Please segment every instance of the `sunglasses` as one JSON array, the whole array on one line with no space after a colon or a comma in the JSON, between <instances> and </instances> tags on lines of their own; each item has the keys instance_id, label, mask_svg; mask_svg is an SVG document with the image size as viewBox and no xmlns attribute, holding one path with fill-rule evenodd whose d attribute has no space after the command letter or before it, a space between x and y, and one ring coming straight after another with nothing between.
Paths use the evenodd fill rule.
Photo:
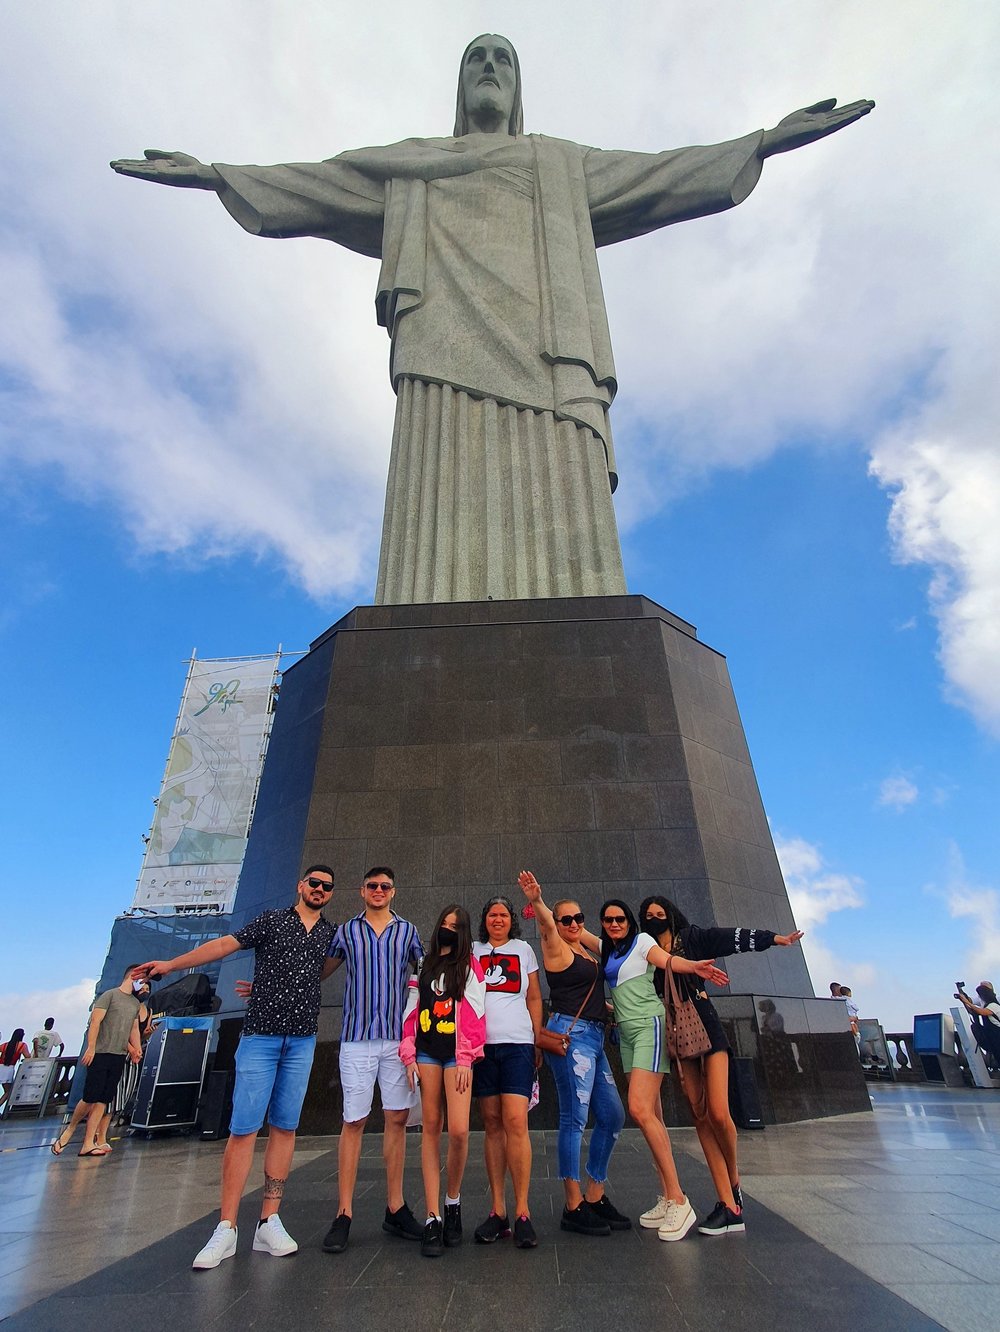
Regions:
<instances>
[{"instance_id":1,"label":"sunglasses","mask_svg":"<svg viewBox=\"0 0 1000 1332\"><path fill-rule=\"evenodd\" d=\"M574 924L582 925L585 920L585 916L582 911L572 915L567 914L556 918L557 924L568 927Z\"/></svg>"},{"instance_id":2,"label":"sunglasses","mask_svg":"<svg viewBox=\"0 0 1000 1332\"><path fill-rule=\"evenodd\" d=\"M627 923L627 918L623 915L606 915L601 918L604 924L613 924L622 925Z\"/></svg>"},{"instance_id":3,"label":"sunglasses","mask_svg":"<svg viewBox=\"0 0 1000 1332\"><path fill-rule=\"evenodd\" d=\"M377 891L388 892L393 890L394 885L390 883L389 884L378 882L366 882L363 886L366 891Z\"/></svg>"},{"instance_id":4,"label":"sunglasses","mask_svg":"<svg viewBox=\"0 0 1000 1332\"><path fill-rule=\"evenodd\" d=\"M327 892L332 892L334 887L333 882L327 882L313 877L307 878L307 883L310 888L321 888Z\"/></svg>"}]
</instances>

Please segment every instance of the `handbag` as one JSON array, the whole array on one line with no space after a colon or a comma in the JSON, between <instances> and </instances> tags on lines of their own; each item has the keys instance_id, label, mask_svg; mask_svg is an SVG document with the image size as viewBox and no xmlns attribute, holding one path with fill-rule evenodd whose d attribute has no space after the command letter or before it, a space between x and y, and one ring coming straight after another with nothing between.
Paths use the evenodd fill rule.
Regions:
<instances>
[{"instance_id":1,"label":"handbag","mask_svg":"<svg viewBox=\"0 0 1000 1332\"><path fill-rule=\"evenodd\" d=\"M680 1061L698 1058L708 1053L711 1048L711 1041L693 1000L689 998L681 999L679 989L672 969L672 956L668 955L667 980L664 996L666 1015L665 1032L668 1051L672 1059Z\"/></svg>"},{"instance_id":2,"label":"handbag","mask_svg":"<svg viewBox=\"0 0 1000 1332\"><path fill-rule=\"evenodd\" d=\"M565 1032L558 1032L543 1026L538 1032L534 1044L545 1053L563 1057L567 1055L572 1031L585 1008L596 986L600 970L598 965L595 961L595 978L571 1024L570 1028Z\"/></svg>"}]
</instances>

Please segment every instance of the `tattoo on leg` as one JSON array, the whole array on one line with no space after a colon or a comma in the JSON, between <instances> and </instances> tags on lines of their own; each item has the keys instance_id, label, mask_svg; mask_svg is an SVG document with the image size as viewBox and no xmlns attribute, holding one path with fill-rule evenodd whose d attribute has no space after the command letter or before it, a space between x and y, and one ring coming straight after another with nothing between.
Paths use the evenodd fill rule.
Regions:
<instances>
[{"instance_id":1,"label":"tattoo on leg","mask_svg":"<svg viewBox=\"0 0 1000 1332\"><path fill-rule=\"evenodd\" d=\"M282 1178L278 1178L268 1175L265 1171L264 1200L274 1200L282 1198L286 1179Z\"/></svg>"}]
</instances>

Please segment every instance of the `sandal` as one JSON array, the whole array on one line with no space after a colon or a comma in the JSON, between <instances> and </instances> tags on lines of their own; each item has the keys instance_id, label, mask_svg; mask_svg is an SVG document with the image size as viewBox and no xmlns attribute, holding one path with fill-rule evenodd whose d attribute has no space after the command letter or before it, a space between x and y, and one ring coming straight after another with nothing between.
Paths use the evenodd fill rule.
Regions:
<instances>
[{"instance_id":1,"label":"sandal","mask_svg":"<svg viewBox=\"0 0 1000 1332\"><path fill-rule=\"evenodd\" d=\"M67 1144L62 1142L63 1133L61 1131L57 1138L50 1146L50 1150L53 1155L57 1157L62 1154Z\"/></svg>"},{"instance_id":2,"label":"sandal","mask_svg":"<svg viewBox=\"0 0 1000 1332\"><path fill-rule=\"evenodd\" d=\"M94 1147L90 1149L81 1151L78 1154L79 1157L105 1157L109 1152L111 1148Z\"/></svg>"}]
</instances>

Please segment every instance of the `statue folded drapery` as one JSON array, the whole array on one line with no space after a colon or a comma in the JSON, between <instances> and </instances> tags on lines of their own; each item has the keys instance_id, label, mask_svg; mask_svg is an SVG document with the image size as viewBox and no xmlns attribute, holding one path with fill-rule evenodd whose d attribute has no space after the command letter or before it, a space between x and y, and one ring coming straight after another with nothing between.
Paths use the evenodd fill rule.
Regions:
<instances>
[{"instance_id":1,"label":"statue folded drapery","mask_svg":"<svg viewBox=\"0 0 1000 1332\"><path fill-rule=\"evenodd\" d=\"M321 237L382 261L375 312L391 338L390 375L397 402L388 479L376 601L382 603L618 594L626 587L612 499L617 477L608 411L617 385L595 249L672 224L721 211L741 202L757 183L764 157L812 142L868 113L870 101L837 108L833 99L791 114L774 128L721 144L653 153L599 150L523 131L520 73L516 52L507 39L488 34L470 43L461 60L454 136L351 151L323 162L269 166L206 165L186 154L147 150L146 160L111 163L121 174L215 192L244 229L264 237Z\"/></svg>"},{"instance_id":2,"label":"statue folded drapery","mask_svg":"<svg viewBox=\"0 0 1000 1332\"><path fill-rule=\"evenodd\" d=\"M539 135L502 136L477 134L352 151L324 163L250 167L215 164L221 200L235 219L254 235L323 237L382 260L375 310L392 341L390 372L397 403L376 601L395 602L612 594L626 591L611 496L617 480L608 410L617 385L595 247L734 206L749 194L760 175L760 132L730 143L651 154L602 151Z\"/></svg>"}]
</instances>

